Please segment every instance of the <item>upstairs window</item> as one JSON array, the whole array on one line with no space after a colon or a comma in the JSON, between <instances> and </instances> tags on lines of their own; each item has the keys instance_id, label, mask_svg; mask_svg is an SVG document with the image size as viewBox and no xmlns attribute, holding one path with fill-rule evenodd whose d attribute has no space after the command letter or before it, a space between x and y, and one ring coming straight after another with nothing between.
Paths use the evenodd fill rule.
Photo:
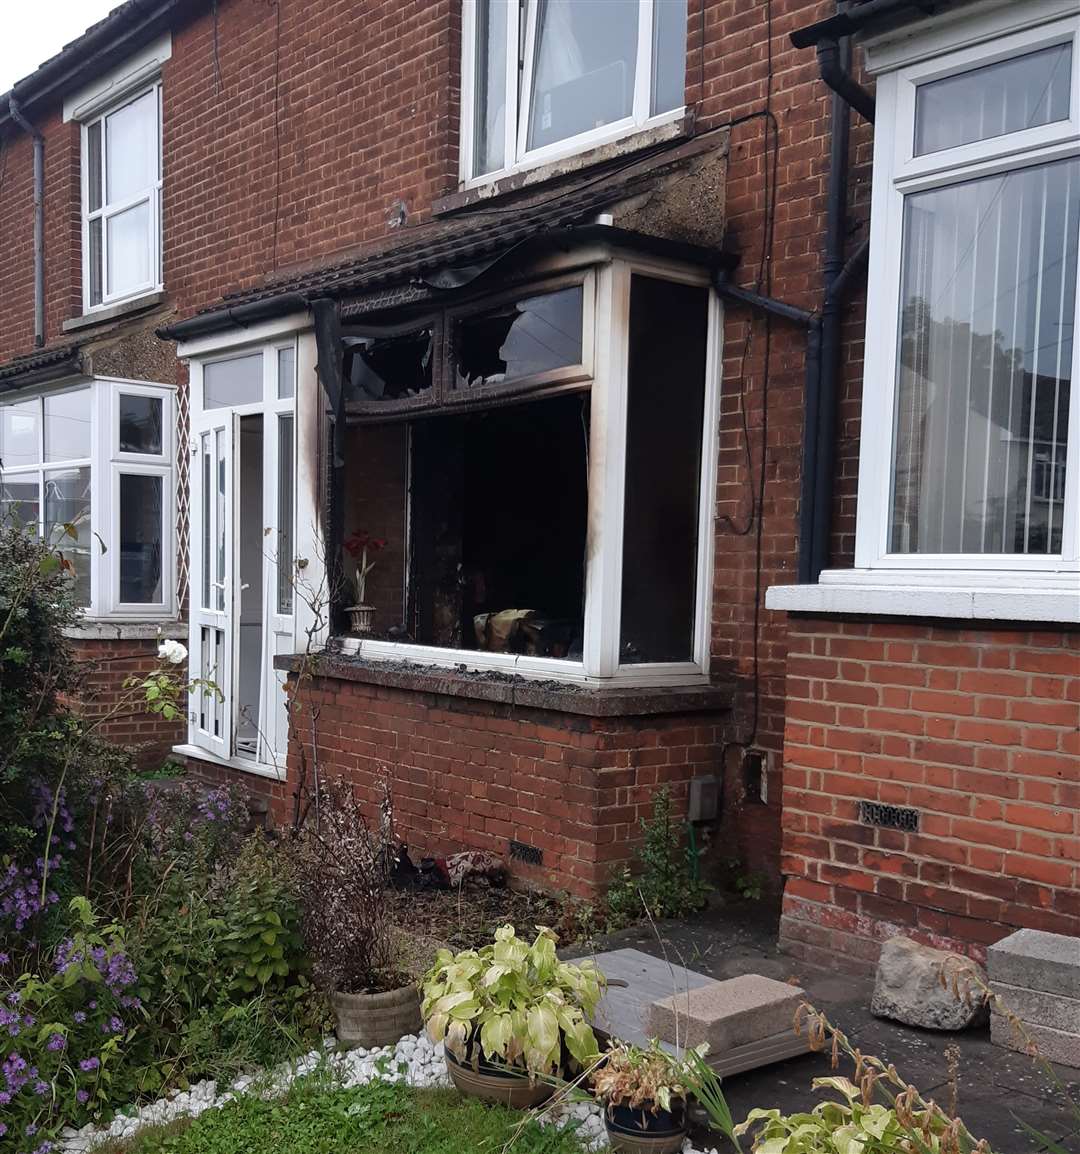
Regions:
<instances>
[{"instance_id":1,"label":"upstairs window","mask_svg":"<svg viewBox=\"0 0 1080 1154\"><path fill-rule=\"evenodd\" d=\"M1080 564L1080 397L1076 388L1080 350L1074 338L1078 316L1078 246L1080 242L1080 89L1077 83L1079 19L1069 19L926 60L879 77L874 207L857 551L857 567L888 569L1063 571Z\"/></svg>"},{"instance_id":2,"label":"upstairs window","mask_svg":"<svg viewBox=\"0 0 1080 1154\"><path fill-rule=\"evenodd\" d=\"M596 146L678 115L683 109L687 28L687 0L519 0L464 0L462 177L470 180L553 160Z\"/></svg>"},{"instance_id":3,"label":"upstairs window","mask_svg":"<svg viewBox=\"0 0 1080 1154\"><path fill-rule=\"evenodd\" d=\"M82 124L83 213L83 263L84 309L88 311L155 291L161 288L161 191L162 187L160 85L154 85Z\"/></svg>"}]
</instances>

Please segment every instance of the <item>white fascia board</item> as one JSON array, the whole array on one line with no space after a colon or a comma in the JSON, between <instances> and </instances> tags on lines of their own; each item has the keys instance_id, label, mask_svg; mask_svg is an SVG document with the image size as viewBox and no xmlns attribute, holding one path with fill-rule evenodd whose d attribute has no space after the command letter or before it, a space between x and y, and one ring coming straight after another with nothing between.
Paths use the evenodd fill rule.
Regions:
<instances>
[{"instance_id":1,"label":"white fascia board","mask_svg":"<svg viewBox=\"0 0 1080 1154\"><path fill-rule=\"evenodd\" d=\"M172 57L171 32L165 32L132 56L65 98L63 104L63 121L84 120L142 85L155 79L163 63Z\"/></svg>"}]
</instances>

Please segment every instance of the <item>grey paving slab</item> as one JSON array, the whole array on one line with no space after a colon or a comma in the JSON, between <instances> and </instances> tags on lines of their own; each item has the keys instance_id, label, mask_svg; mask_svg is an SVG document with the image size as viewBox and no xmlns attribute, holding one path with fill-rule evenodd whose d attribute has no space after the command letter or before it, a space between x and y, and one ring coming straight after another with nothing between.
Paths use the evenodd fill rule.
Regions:
<instances>
[{"instance_id":1,"label":"grey paving slab","mask_svg":"<svg viewBox=\"0 0 1080 1154\"><path fill-rule=\"evenodd\" d=\"M1027 929L1022 929L990 947L987 954L989 978L994 982L1080 999L1080 938Z\"/></svg>"},{"instance_id":2,"label":"grey paving slab","mask_svg":"<svg viewBox=\"0 0 1080 1154\"><path fill-rule=\"evenodd\" d=\"M1027 989L998 982L992 984L992 989L1002 1000L1007 1008L1025 1023L1049 1027L1069 1033L1080 1035L1080 997L1071 998L1036 990Z\"/></svg>"},{"instance_id":3,"label":"grey paving slab","mask_svg":"<svg viewBox=\"0 0 1080 1154\"><path fill-rule=\"evenodd\" d=\"M684 1046L694 1047L706 1043L714 1055L784 1033L791 1033L796 1013L805 996L800 988L755 973L703 985L681 994L666 996L646 1008L645 1029L648 1034L669 1042L679 1038Z\"/></svg>"}]
</instances>

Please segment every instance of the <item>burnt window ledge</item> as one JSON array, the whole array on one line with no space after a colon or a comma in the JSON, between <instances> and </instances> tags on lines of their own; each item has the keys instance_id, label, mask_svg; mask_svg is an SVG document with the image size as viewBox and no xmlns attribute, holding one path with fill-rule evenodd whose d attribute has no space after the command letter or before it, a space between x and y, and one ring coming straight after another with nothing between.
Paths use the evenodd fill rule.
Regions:
<instances>
[{"instance_id":1,"label":"burnt window ledge","mask_svg":"<svg viewBox=\"0 0 1080 1154\"><path fill-rule=\"evenodd\" d=\"M319 678L340 680L436 695L449 696L591 717L632 717L725 711L731 709L735 684L726 682L688 686L643 687L582 685L530 679L521 675L489 671L481 672L335 654L318 654L312 657L299 654L276 656L274 667L296 674L307 666L307 674Z\"/></svg>"}]
</instances>

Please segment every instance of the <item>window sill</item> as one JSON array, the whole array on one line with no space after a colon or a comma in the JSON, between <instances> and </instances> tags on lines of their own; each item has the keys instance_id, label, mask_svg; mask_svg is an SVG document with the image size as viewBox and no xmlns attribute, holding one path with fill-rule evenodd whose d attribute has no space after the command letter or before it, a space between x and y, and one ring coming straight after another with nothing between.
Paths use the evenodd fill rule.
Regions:
<instances>
[{"instance_id":1,"label":"window sill","mask_svg":"<svg viewBox=\"0 0 1080 1154\"><path fill-rule=\"evenodd\" d=\"M62 331L66 333L79 331L148 311L163 303L167 294L163 291L157 291L90 311L80 316L67 319L62 323Z\"/></svg>"},{"instance_id":2,"label":"window sill","mask_svg":"<svg viewBox=\"0 0 1080 1154\"><path fill-rule=\"evenodd\" d=\"M261 763L238 757L224 758L193 744L186 743L173 746L171 752L176 756L199 760L225 768L248 773L260 777L283 782L286 778L285 771L273 765Z\"/></svg>"},{"instance_id":3,"label":"window sill","mask_svg":"<svg viewBox=\"0 0 1080 1154\"><path fill-rule=\"evenodd\" d=\"M436 200L432 207L433 216L443 216L506 196L576 173L588 168L635 154L658 145L691 137L694 125L692 112L683 109L666 122L653 125L616 138L607 143L576 152L559 159L522 167L508 172L477 178L463 183L459 190Z\"/></svg>"},{"instance_id":4,"label":"window sill","mask_svg":"<svg viewBox=\"0 0 1080 1154\"><path fill-rule=\"evenodd\" d=\"M837 614L973 620L993 620L1080 624L1080 574L1061 574L1050 580L1035 574L996 574L981 580L970 572L961 580L939 573L886 573L864 570L824 572L818 585L773 585L766 592L766 607L771 610L822 615Z\"/></svg>"},{"instance_id":5,"label":"window sill","mask_svg":"<svg viewBox=\"0 0 1080 1154\"><path fill-rule=\"evenodd\" d=\"M722 711L730 710L734 688L728 684L707 684L650 687L644 686L599 686L531 679L522 675L415 664L407 661L393 661L323 653L308 657L304 655L277 656L274 662L275 668L295 673L306 667L309 675L422 693L475 700L591 717L622 717Z\"/></svg>"},{"instance_id":6,"label":"window sill","mask_svg":"<svg viewBox=\"0 0 1080 1154\"><path fill-rule=\"evenodd\" d=\"M132 621L101 619L87 619L79 624L65 628L63 632L66 637L77 640L129 640L174 639L186 642L188 635L188 628L186 623L174 620L160 621Z\"/></svg>"}]
</instances>

